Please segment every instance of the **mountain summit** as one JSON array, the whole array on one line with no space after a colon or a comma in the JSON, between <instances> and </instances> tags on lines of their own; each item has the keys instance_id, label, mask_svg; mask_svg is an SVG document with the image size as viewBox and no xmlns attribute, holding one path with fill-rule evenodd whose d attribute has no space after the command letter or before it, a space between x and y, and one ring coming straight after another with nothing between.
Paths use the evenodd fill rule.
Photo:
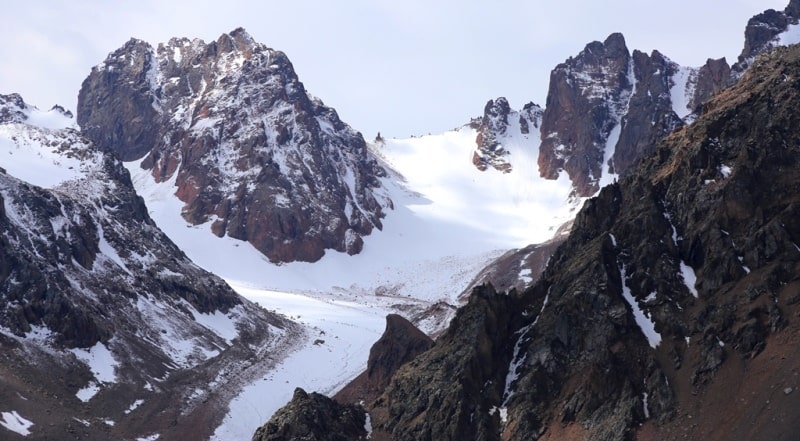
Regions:
<instances>
[{"instance_id":1,"label":"mountain summit","mask_svg":"<svg viewBox=\"0 0 800 441\"><path fill-rule=\"evenodd\" d=\"M381 225L381 220L391 203L381 192L378 178L386 173L368 151L363 136L342 122L334 110L308 94L285 54L256 43L241 27L207 44L201 40L174 39L155 48L134 38L93 69L80 90L77 119L86 136L102 147L112 149L123 161L140 161L157 182L169 182L185 205L182 216L193 225L209 223L214 234L248 241L273 262L316 261L329 249L353 254L362 251L362 237Z\"/></svg>"}]
</instances>

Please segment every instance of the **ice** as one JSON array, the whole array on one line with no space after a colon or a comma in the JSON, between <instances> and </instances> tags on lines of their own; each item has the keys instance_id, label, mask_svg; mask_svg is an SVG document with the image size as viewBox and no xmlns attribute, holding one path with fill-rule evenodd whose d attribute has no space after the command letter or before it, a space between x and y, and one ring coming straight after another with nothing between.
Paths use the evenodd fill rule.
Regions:
<instances>
[{"instance_id":1,"label":"ice","mask_svg":"<svg viewBox=\"0 0 800 441\"><path fill-rule=\"evenodd\" d=\"M569 200L571 183L565 173L556 181L540 179L536 163L538 139L514 139L507 143L512 147L510 156L515 165L512 174L481 172L470 163L476 132L470 128L443 134L403 140L387 140L385 147L376 148L387 163L403 175L392 173L381 183L395 205L383 221L383 228L364 238L364 251L354 256L331 251L315 263L296 262L275 266L248 243L226 237L219 238L209 232L210 224L189 226L180 215L183 204L174 194L176 174L168 181L158 184L135 161L126 164L138 193L145 198L151 215L159 226L200 266L230 280L274 291L327 293L344 289L364 295L373 295L379 289L396 295L431 301L444 299L452 303L485 264L508 249L545 241L553 236L556 228L573 217L581 200ZM348 170L343 176L344 183L353 191L353 176ZM273 158L277 163L283 160L277 153Z\"/></svg>"},{"instance_id":2,"label":"ice","mask_svg":"<svg viewBox=\"0 0 800 441\"><path fill-rule=\"evenodd\" d=\"M34 424L30 421L24 418L16 411L9 412L1 412L2 420L0 420L0 425L9 430L23 436L28 436L30 433L30 429Z\"/></svg>"}]
</instances>

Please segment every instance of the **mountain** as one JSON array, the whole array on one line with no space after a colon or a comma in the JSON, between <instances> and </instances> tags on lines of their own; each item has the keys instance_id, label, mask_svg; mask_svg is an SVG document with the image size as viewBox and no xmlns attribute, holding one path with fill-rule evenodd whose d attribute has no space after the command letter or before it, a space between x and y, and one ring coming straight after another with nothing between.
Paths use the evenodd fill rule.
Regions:
<instances>
[{"instance_id":1,"label":"mountain","mask_svg":"<svg viewBox=\"0 0 800 441\"><path fill-rule=\"evenodd\" d=\"M597 193L600 188L626 173L638 159L652 151L657 141L694 118L705 101L724 88L733 85L752 63L755 57L777 47L800 42L800 2L793 0L783 11L768 10L749 19L745 32L745 44L737 62L731 67L725 59L710 59L701 67L682 67L657 51L647 54L636 50L629 52L622 34L612 34L605 41L589 43L580 53L555 67L551 73L546 105L543 109L531 103L522 110L519 131L509 131L507 115L516 114L504 99L488 102L483 116L474 122L480 133L473 162L481 171L491 166L505 172L511 171L502 158L511 146L498 140L514 133L529 134L529 125L540 129L539 170L542 177L554 180L564 171L573 183L575 196L589 197ZM527 110L535 108L537 117L524 116Z\"/></svg>"},{"instance_id":2,"label":"mountain","mask_svg":"<svg viewBox=\"0 0 800 441\"><path fill-rule=\"evenodd\" d=\"M374 439L581 439L604 440L651 439L794 439L800 405L795 374L800 368L800 360L795 350L800 332L798 301L800 297L800 229L797 194L800 189L800 113L800 46L779 47L755 60L737 83L705 102L696 120L667 136L615 183L606 186L579 211L566 241L555 252L539 280L526 290L501 293L486 285L477 287L432 348L398 369L381 396L366 406Z\"/></svg>"},{"instance_id":3,"label":"mountain","mask_svg":"<svg viewBox=\"0 0 800 441\"><path fill-rule=\"evenodd\" d=\"M185 205L181 215L193 225L206 224L216 236L230 236L250 243L273 262L316 261L329 249L354 254L361 252L364 237L379 228L391 201L381 191L379 179L385 172L368 150L363 137L341 121L335 111L307 93L285 54L255 42L243 29L237 29L208 44L201 40L174 39L155 48L143 41L132 39L92 70L80 89L77 118L83 133L97 145L114 151L123 161L141 161L141 167L150 171L155 182L169 182Z\"/></svg>"},{"instance_id":4,"label":"mountain","mask_svg":"<svg viewBox=\"0 0 800 441\"><path fill-rule=\"evenodd\" d=\"M223 280L195 265L151 220L142 199L135 193L127 171L116 158L81 135L70 116L58 106L46 113L26 104L19 95L0 95L0 153L4 158L0 178L0 340L1 352L0 397L5 424L12 409L34 439L103 439L150 435L208 437L223 416L222 410L244 384L274 366L305 332L297 325L238 296Z\"/></svg>"}]
</instances>

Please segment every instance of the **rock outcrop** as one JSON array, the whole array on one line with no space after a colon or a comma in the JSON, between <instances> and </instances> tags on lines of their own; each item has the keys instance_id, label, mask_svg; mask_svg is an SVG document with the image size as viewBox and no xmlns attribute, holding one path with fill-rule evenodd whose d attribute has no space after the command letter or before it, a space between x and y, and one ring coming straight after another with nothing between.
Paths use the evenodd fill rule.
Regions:
<instances>
[{"instance_id":1,"label":"rock outcrop","mask_svg":"<svg viewBox=\"0 0 800 441\"><path fill-rule=\"evenodd\" d=\"M740 77L749 67L757 56L766 52L777 46L800 43L800 35L793 35L789 33L790 27L796 27L800 21L800 0L791 0L783 11L777 11L773 9L769 9L753 17L748 21L745 31L745 40L743 49L736 63L733 67L733 74L735 78Z\"/></svg>"},{"instance_id":2,"label":"rock outcrop","mask_svg":"<svg viewBox=\"0 0 800 441\"><path fill-rule=\"evenodd\" d=\"M256 431L251 441L292 441L296 440L315 441L352 441L368 439L367 422L367 415L362 406L347 404L341 404L323 395L316 393L307 394L304 390L297 388L294 393L292 400L285 406L277 411L267 423Z\"/></svg>"},{"instance_id":3,"label":"rock outcrop","mask_svg":"<svg viewBox=\"0 0 800 441\"><path fill-rule=\"evenodd\" d=\"M518 144L526 139L529 134L538 133L541 122L542 109L532 102L525 105L521 111L512 110L506 98L502 97L488 101L485 106L483 116L472 123L478 133L476 139L477 148L473 153L472 163L480 170L485 171L490 167L507 174L513 170L513 165L507 156L511 153L508 144ZM522 137L523 139L513 139Z\"/></svg>"},{"instance_id":4,"label":"rock outcrop","mask_svg":"<svg viewBox=\"0 0 800 441\"><path fill-rule=\"evenodd\" d=\"M386 329L378 341L371 347L367 365L367 370L338 392L333 398L339 402L350 403L357 403L370 402L382 394L388 385L391 378L399 368L429 349L433 344L433 340L400 315L391 314L386 317Z\"/></svg>"},{"instance_id":5,"label":"rock outcrop","mask_svg":"<svg viewBox=\"0 0 800 441\"><path fill-rule=\"evenodd\" d=\"M368 151L363 136L342 122L334 110L308 94L285 54L255 42L244 30L238 29L208 44L200 40L174 39L155 48L134 38L93 69L80 90L77 117L84 134L100 147L111 149L124 161L142 160L141 166L151 171L156 182L175 182L176 194L185 204L182 215L191 224L209 223L213 233L247 241L274 262L317 261L328 249L355 254L363 248L362 237L381 227L381 219L392 202L381 192L379 178L386 173Z\"/></svg>"}]
</instances>

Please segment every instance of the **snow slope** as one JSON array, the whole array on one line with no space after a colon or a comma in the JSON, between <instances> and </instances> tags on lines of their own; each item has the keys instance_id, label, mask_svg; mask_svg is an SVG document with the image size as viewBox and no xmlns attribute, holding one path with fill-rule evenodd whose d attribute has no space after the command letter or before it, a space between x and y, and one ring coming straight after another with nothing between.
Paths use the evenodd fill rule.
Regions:
<instances>
[{"instance_id":1,"label":"snow slope","mask_svg":"<svg viewBox=\"0 0 800 441\"><path fill-rule=\"evenodd\" d=\"M210 233L208 224L192 226L180 217L183 204L174 194L174 179L158 184L134 162L126 163L138 193L144 197L151 215L160 227L200 266L236 283L281 292L373 296L377 293L407 297L431 302L441 300L453 302L474 275L488 261L508 249L548 240L559 226L573 217L581 200L569 200L570 184L565 174L557 182L538 178L535 147L510 149L514 168L513 173L480 172L470 163L476 133L471 129L465 128L443 134L402 140L390 140L374 149L395 172L381 182L394 203L394 209L385 217L383 230L366 237L363 253L353 256L330 251L316 263L296 262L275 266L247 243L227 237L219 238Z\"/></svg>"},{"instance_id":2,"label":"snow slope","mask_svg":"<svg viewBox=\"0 0 800 441\"><path fill-rule=\"evenodd\" d=\"M363 253L352 256L330 251L318 262L274 265L246 242L210 234L209 224L191 226L180 215L183 204L175 195L174 179L157 184L136 162L126 163L138 193L145 199L152 218L198 265L225 278L237 292L271 310L275 310L312 328L305 346L285 359L271 374L247 386L231 404L223 424L217 430L213 439L222 440L247 438L279 408L290 400L295 387L326 393L334 392L365 369L370 346L382 335L387 313L399 313L407 316L441 300L456 306L458 296L489 261L510 249L550 239L560 225L572 218L582 200L569 200L571 185L565 173L557 182L539 179L537 164L538 135L523 135L515 129L503 141L514 170L506 175L492 169L481 173L471 162L476 132L468 127L445 134L398 140L387 140L371 147L391 171L381 183L395 205L383 222L384 228L366 237ZM425 332L441 330L447 320L420 323Z\"/></svg>"}]
</instances>

